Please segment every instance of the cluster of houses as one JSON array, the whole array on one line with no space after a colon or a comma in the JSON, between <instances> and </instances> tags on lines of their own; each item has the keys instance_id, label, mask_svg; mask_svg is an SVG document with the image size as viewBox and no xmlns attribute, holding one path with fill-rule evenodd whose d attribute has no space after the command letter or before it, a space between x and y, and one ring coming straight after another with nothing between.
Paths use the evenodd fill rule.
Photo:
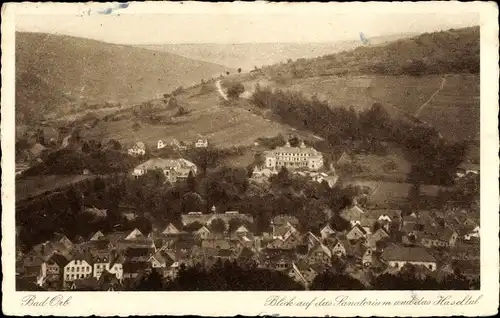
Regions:
<instances>
[{"instance_id":1,"label":"cluster of houses","mask_svg":"<svg viewBox=\"0 0 500 318\"><path fill-rule=\"evenodd\" d=\"M331 187L335 185L339 177L334 173L336 172L331 173L312 171L305 170L301 169L292 171L292 176L298 177L302 177L314 182L320 183L325 182ZM255 181L260 183L265 181L274 175L277 175L279 172L276 167L270 168L255 166L253 169L251 179Z\"/></svg>"},{"instance_id":2,"label":"cluster of houses","mask_svg":"<svg viewBox=\"0 0 500 318\"><path fill-rule=\"evenodd\" d=\"M158 149L163 149L167 147L170 147L177 151L184 150L188 149L188 145L182 141L180 141L174 138L171 138L163 140L158 140L156 148ZM132 147L128 149L128 154L134 156L144 156L146 152L146 145L142 142L136 142ZM207 138L200 135L198 135L196 139L193 141L192 146L195 148L207 148L209 144Z\"/></svg>"},{"instance_id":3,"label":"cluster of houses","mask_svg":"<svg viewBox=\"0 0 500 318\"><path fill-rule=\"evenodd\" d=\"M178 159L173 159L153 158L142 163L133 169L132 175L137 178L145 174L149 171L161 171L165 176L167 181L173 183L178 181L182 181L187 179L190 173L196 176L197 170L197 166L193 163L187 160L182 158Z\"/></svg>"},{"instance_id":4,"label":"cluster of houses","mask_svg":"<svg viewBox=\"0 0 500 318\"><path fill-rule=\"evenodd\" d=\"M440 278L456 273L457 268L467 278L474 279L479 277L479 221L465 211L449 211L444 219L434 211L403 216L399 210L365 210L356 205L343 210L341 214L351 225L347 230L337 231L335 224L328 222L316 233L299 231L300 225L296 217L288 215L278 215L271 219L269 232L255 234L253 216L235 211L226 211L219 213L214 206L210 213L192 212L181 215L181 222L176 225L171 223L150 233L142 233L137 229L126 232L94 233L85 242L73 243L65 235L57 234L52 240L36 246L17 260L19 278L50 290L118 290L131 287L153 269L158 270L166 280L175 278L181 266L192 266L199 263L209 267L219 260L236 261L242 266L255 263L259 267L282 272L308 288L317 275L337 264L342 264L345 272L369 286L371 276L385 273L396 274L407 264L412 264L426 275ZM444 249L448 257L442 257Z\"/></svg>"}]
</instances>

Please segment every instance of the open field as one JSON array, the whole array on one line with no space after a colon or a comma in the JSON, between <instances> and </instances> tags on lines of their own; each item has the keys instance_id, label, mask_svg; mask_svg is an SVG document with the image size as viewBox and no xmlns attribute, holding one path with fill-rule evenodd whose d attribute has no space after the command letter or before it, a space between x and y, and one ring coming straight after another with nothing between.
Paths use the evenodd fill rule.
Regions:
<instances>
[{"instance_id":1,"label":"open field","mask_svg":"<svg viewBox=\"0 0 500 318\"><path fill-rule=\"evenodd\" d=\"M480 124L480 81L478 75L448 75L442 90L436 95L420 113L419 118L437 127L445 138L453 140L459 140L463 139L470 140L479 140Z\"/></svg>"},{"instance_id":2,"label":"open field","mask_svg":"<svg viewBox=\"0 0 500 318\"><path fill-rule=\"evenodd\" d=\"M349 184L369 188L367 204L373 206L381 207L394 206L399 206L407 202L408 193L412 185L410 183L379 181L358 179L345 183ZM436 196L440 190L445 190L447 187L431 185L421 185L421 195L423 198Z\"/></svg>"},{"instance_id":3,"label":"open field","mask_svg":"<svg viewBox=\"0 0 500 318\"><path fill-rule=\"evenodd\" d=\"M22 201L29 198L35 197L42 194L46 192L52 192L60 188L62 188L68 185L81 182L81 181L86 180L94 177L87 175L44 175L42 176L30 177L19 180L16 180L16 202Z\"/></svg>"}]
</instances>

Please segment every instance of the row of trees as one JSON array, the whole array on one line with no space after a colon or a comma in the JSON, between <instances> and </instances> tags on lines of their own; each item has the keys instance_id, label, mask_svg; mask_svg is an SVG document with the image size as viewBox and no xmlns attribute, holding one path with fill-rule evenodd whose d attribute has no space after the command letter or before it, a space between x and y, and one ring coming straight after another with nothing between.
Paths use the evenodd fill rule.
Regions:
<instances>
[{"instance_id":1,"label":"row of trees","mask_svg":"<svg viewBox=\"0 0 500 318\"><path fill-rule=\"evenodd\" d=\"M175 291L248 291L293 290L305 290L304 286L295 281L284 272L279 272L262 268L258 268L256 264L250 263L243 266L235 262L224 262L219 260L213 266L206 268L200 265L188 268L182 266L178 275L174 280L164 280L159 272L155 271L142 279L136 286L132 287L133 290L148 291L168 290ZM428 275L420 276L414 266L405 266L398 275L384 274L370 278L370 286L364 285L357 279L347 274L328 269L316 276L309 287L310 290L448 290L462 290L479 289L479 282L466 279L461 275L450 275L440 280Z\"/></svg>"}]
</instances>

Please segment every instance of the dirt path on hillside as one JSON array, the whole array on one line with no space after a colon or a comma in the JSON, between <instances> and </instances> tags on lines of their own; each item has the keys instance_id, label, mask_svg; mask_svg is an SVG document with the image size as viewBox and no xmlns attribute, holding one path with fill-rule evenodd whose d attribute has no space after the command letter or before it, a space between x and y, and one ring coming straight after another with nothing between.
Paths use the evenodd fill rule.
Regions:
<instances>
[{"instance_id":1,"label":"dirt path on hillside","mask_svg":"<svg viewBox=\"0 0 500 318\"><path fill-rule=\"evenodd\" d=\"M414 116L417 117L418 117L421 112L433 99L439 92L443 89L446 82L446 74L442 79L442 81L440 87L432 94L428 100L421 105L417 111Z\"/></svg>"},{"instance_id":2,"label":"dirt path on hillside","mask_svg":"<svg viewBox=\"0 0 500 318\"><path fill-rule=\"evenodd\" d=\"M215 84L218 92L221 97L225 100L226 100L227 102L228 98L226 94L223 90L221 84L221 80L217 80Z\"/></svg>"}]
</instances>

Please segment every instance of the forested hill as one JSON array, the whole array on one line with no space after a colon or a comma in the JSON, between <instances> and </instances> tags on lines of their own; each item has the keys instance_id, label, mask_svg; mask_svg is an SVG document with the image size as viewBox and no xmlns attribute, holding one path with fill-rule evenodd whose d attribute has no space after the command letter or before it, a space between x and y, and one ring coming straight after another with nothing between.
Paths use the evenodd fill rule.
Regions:
<instances>
[{"instance_id":1,"label":"forested hill","mask_svg":"<svg viewBox=\"0 0 500 318\"><path fill-rule=\"evenodd\" d=\"M188 86L226 71L226 67L217 64L199 61L164 52L159 52L131 46L113 44L82 38L51 34L17 32L16 37L16 115L18 120L37 118L49 112L64 113L75 108L85 108L85 103L123 103L144 101L156 98L181 86Z\"/></svg>"},{"instance_id":2,"label":"forested hill","mask_svg":"<svg viewBox=\"0 0 500 318\"><path fill-rule=\"evenodd\" d=\"M276 70L284 74L288 73L295 78L348 74L366 74L405 75L418 76L422 75L456 73L479 73L480 45L479 27L464 28L430 33L425 33L415 37L395 41L385 45L367 45L359 47L353 50L311 59L300 59L292 63L274 66Z\"/></svg>"}]
</instances>

